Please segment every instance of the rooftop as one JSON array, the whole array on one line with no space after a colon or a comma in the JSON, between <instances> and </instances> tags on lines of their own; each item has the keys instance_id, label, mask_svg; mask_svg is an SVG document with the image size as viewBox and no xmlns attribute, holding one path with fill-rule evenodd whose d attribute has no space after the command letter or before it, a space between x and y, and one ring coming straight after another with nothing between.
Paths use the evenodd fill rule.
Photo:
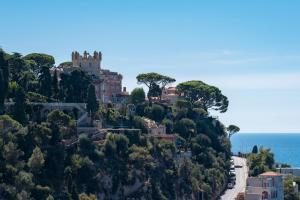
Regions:
<instances>
[{"instance_id":1,"label":"rooftop","mask_svg":"<svg viewBox=\"0 0 300 200\"><path fill-rule=\"evenodd\" d=\"M270 171L268 172L266 172L259 175L260 176L265 176L269 177L272 176L270 177L278 176L282 176L282 174Z\"/></svg>"}]
</instances>

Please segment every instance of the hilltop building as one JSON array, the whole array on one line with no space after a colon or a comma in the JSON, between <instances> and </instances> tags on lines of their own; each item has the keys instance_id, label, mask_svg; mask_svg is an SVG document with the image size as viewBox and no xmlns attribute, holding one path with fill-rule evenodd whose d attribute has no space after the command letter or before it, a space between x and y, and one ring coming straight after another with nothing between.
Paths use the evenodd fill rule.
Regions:
<instances>
[{"instance_id":1,"label":"hilltop building","mask_svg":"<svg viewBox=\"0 0 300 200\"><path fill-rule=\"evenodd\" d=\"M93 55L90 55L86 50L82 55L76 51L72 53L72 66L62 66L62 69L59 69L58 73L70 73L74 70L79 69L85 72L92 77L93 84L95 85L96 95L98 99L103 103L113 102L117 104L122 102L130 95L126 91L126 87L122 88L122 80L123 78L121 74L102 68L101 64L102 58L102 53L100 52L94 51Z\"/></svg>"},{"instance_id":2,"label":"hilltop building","mask_svg":"<svg viewBox=\"0 0 300 200\"><path fill-rule=\"evenodd\" d=\"M143 119L145 126L148 132L148 134L159 135L165 135L166 133L166 126L161 124L159 125L153 120L152 120L148 118L144 117L141 119Z\"/></svg>"},{"instance_id":3,"label":"hilltop building","mask_svg":"<svg viewBox=\"0 0 300 200\"><path fill-rule=\"evenodd\" d=\"M174 104L177 101L179 97L178 92L176 88L177 87L167 87L169 88L164 88L162 92L162 100L163 100L170 104Z\"/></svg>"},{"instance_id":4,"label":"hilltop building","mask_svg":"<svg viewBox=\"0 0 300 200\"><path fill-rule=\"evenodd\" d=\"M245 194L245 200L282 200L284 199L283 180L283 175L278 173L272 172L268 172L261 174L257 177L248 177L247 182Z\"/></svg>"},{"instance_id":5,"label":"hilltop building","mask_svg":"<svg viewBox=\"0 0 300 200\"><path fill-rule=\"evenodd\" d=\"M73 67L78 67L80 68L88 74L92 76L100 77L101 68L102 54L101 52L96 52L95 50L93 56L88 53L85 50L82 57L77 51L74 52L72 52L72 61Z\"/></svg>"}]
</instances>

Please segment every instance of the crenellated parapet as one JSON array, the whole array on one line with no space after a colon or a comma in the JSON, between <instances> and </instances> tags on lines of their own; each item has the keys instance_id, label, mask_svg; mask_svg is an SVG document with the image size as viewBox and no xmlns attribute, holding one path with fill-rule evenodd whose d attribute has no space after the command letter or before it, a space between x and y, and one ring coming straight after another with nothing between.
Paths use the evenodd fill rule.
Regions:
<instances>
[{"instance_id":1,"label":"crenellated parapet","mask_svg":"<svg viewBox=\"0 0 300 200\"><path fill-rule=\"evenodd\" d=\"M101 61L102 59L102 53L100 52L94 51L93 56L91 55L86 51L84 51L83 55L80 55L80 53L76 51L72 52L72 61L75 60L94 60Z\"/></svg>"},{"instance_id":2,"label":"crenellated parapet","mask_svg":"<svg viewBox=\"0 0 300 200\"><path fill-rule=\"evenodd\" d=\"M74 52L72 52L72 59L73 67L78 67L87 72L88 74L98 76L100 75L101 65L102 57L102 53L100 52L94 51L93 55L91 55L86 51L84 51L83 55L80 55L80 53L76 51Z\"/></svg>"},{"instance_id":3,"label":"crenellated parapet","mask_svg":"<svg viewBox=\"0 0 300 200\"><path fill-rule=\"evenodd\" d=\"M92 77L92 82L95 87L96 96L101 102L105 103L112 102L115 97L126 97L122 91L122 80L123 78L121 74L106 69L102 69L101 65L102 57L102 53L100 52L94 51L92 55L85 51L81 54L75 50L71 55L72 61L72 67L67 67L63 69L63 73L70 73L75 70L79 69L83 71Z\"/></svg>"}]
</instances>

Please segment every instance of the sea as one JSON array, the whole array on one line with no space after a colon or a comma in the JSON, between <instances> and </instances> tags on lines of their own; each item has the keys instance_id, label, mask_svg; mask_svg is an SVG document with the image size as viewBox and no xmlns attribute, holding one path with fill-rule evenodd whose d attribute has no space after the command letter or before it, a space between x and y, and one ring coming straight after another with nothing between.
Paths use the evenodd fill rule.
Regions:
<instances>
[{"instance_id":1,"label":"sea","mask_svg":"<svg viewBox=\"0 0 300 200\"><path fill-rule=\"evenodd\" d=\"M294 133L237 133L231 137L232 151L234 154L239 152L246 153L251 152L254 145L256 145L259 147L270 148L273 153L275 157L275 161L278 163L286 163L294 167L300 167L300 134Z\"/></svg>"}]
</instances>

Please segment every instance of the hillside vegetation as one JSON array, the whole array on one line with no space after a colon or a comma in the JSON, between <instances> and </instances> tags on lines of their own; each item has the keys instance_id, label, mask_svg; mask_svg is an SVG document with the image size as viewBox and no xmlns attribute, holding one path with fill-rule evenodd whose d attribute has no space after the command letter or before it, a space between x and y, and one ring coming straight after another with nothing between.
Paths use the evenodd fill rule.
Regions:
<instances>
[{"instance_id":1,"label":"hillside vegetation","mask_svg":"<svg viewBox=\"0 0 300 200\"><path fill-rule=\"evenodd\" d=\"M59 78L56 71L51 74L50 69L54 64L54 58L50 55L34 53L23 57L18 52L10 55L0 50L0 176L0 197L9 200L31 199L35 200L48 199L67 199L71 200L108 199L196 199L202 195L207 199L216 199L226 186L231 154L231 147L226 127L216 118L210 116L209 111L213 110L226 113L229 103L227 99L217 87L211 86L201 81L190 81L179 84L177 88L180 94L179 100L172 106L152 100L161 98L162 91L167 84L173 83L175 79L155 73L139 74L136 81L149 87L147 95L141 87L133 90L126 108L134 107L134 112L130 112L126 109L118 109L111 104L103 105L95 100L95 89L91 84L91 77L87 76L83 71L77 70L69 74L62 74ZM41 118L28 102L71 102L87 103L89 112L93 119L102 119L104 126L117 127L124 125L130 128L141 129L141 133L133 132L127 132L123 134L107 134L104 140L96 141L86 134L78 135L76 129L76 116L67 114L60 110L55 110L49 113L46 119ZM157 123L166 126L167 134L177 135L177 139L175 143L150 137L142 117L150 118ZM78 138L77 142L66 146L63 142L71 138ZM8 106L7 102L14 102ZM146 95L150 101L145 100Z\"/></svg>"}]
</instances>

